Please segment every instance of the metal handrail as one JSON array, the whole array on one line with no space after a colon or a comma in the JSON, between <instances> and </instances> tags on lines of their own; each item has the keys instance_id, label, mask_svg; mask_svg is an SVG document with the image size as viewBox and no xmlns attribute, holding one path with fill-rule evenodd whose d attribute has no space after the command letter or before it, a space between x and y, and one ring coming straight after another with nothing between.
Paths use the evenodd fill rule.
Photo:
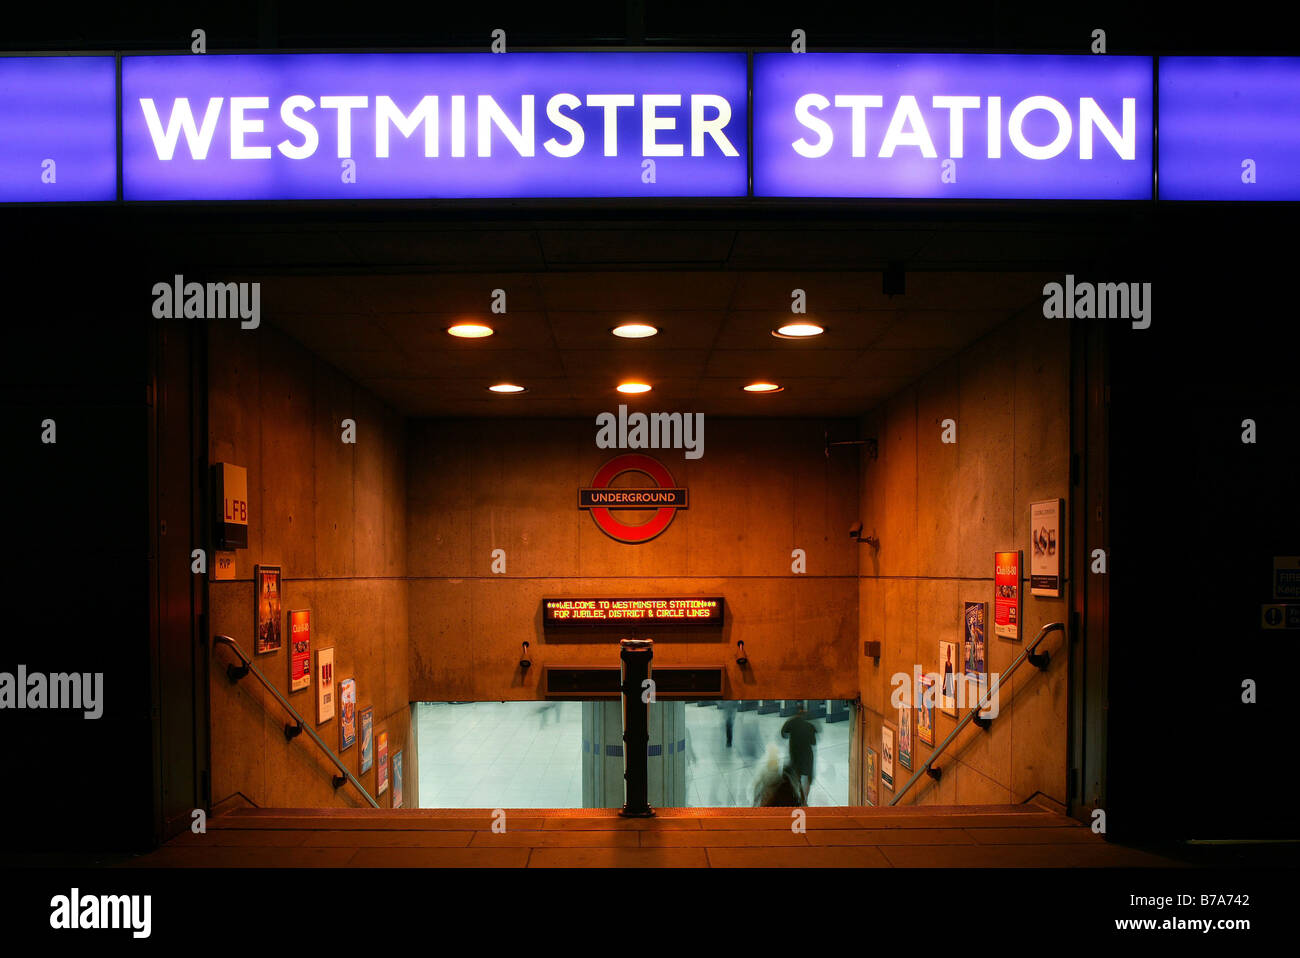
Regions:
<instances>
[{"instance_id":1,"label":"metal handrail","mask_svg":"<svg viewBox=\"0 0 1300 958\"><path fill-rule=\"evenodd\" d=\"M1000 687L1003 679L1013 674L1026 659L1039 670L1046 670L1050 663L1050 653L1035 654L1034 650L1048 634L1054 631L1065 631L1064 622L1054 622L1043 626L1032 642L1028 644L1005 672L997 675L995 680L981 697L977 705L966 713L953 730L914 773L901 789L896 792L888 806L896 805L907 791L927 772L937 780L941 774L941 769L933 768L933 764L967 724L974 720L981 728L987 728L993 719L983 719L978 716Z\"/></svg>"},{"instance_id":2,"label":"metal handrail","mask_svg":"<svg viewBox=\"0 0 1300 958\"><path fill-rule=\"evenodd\" d=\"M245 676L251 672L293 718L294 724L286 725L284 731L286 739L290 741L305 730L343 775L335 775L332 780L336 790L348 782L354 785L371 807L379 808L378 802L369 794L359 781L282 694L261 672L233 638L222 634L214 635L214 644L229 646L242 662L241 666L227 665L227 675L232 684L237 683Z\"/></svg>"}]
</instances>

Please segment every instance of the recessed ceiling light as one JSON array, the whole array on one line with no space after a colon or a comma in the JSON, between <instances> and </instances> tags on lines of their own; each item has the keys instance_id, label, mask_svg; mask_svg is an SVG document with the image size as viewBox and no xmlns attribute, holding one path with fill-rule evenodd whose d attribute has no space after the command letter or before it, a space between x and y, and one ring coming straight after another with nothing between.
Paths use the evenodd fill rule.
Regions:
<instances>
[{"instance_id":1,"label":"recessed ceiling light","mask_svg":"<svg viewBox=\"0 0 1300 958\"><path fill-rule=\"evenodd\" d=\"M451 335L461 338L483 338L493 335L493 329L486 325L475 323L461 323L449 327L446 331Z\"/></svg>"},{"instance_id":2,"label":"recessed ceiling light","mask_svg":"<svg viewBox=\"0 0 1300 958\"><path fill-rule=\"evenodd\" d=\"M501 393L505 394L520 393L527 391L526 387L509 383L500 383L488 387L489 390L495 393Z\"/></svg>"},{"instance_id":3,"label":"recessed ceiling light","mask_svg":"<svg viewBox=\"0 0 1300 958\"><path fill-rule=\"evenodd\" d=\"M615 336L632 339L645 338L656 335L659 331L655 326L643 323L624 323L610 330Z\"/></svg>"},{"instance_id":4,"label":"recessed ceiling light","mask_svg":"<svg viewBox=\"0 0 1300 958\"><path fill-rule=\"evenodd\" d=\"M794 339L805 338L822 334L824 332L824 328L814 323L804 322L797 322L784 325L772 331L772 335L781 338Z\"/></svg>"},{"instance_id":5,"label":"recessed ceiling light","mask_svg":"<svg viewBox=\"0 0 1300 958\"><path fill-rule=\"evenodd\" d=\"M755 382L742 387L744 391L752 393L771 393L783 391L783 387L777 384L765 382Z\"/></svg>"},{"instance_id":6,"label":"recessed ceiling light","mask_svg":"<svg viewBox=\"0 0 1300 958\"><path fill-rule=\"evenodd\" d=\"M631 394L636 394L649 392L652 388L648 383L626 382L618 385L617 389L620 393Z\"/></svg>"}]
</instances>

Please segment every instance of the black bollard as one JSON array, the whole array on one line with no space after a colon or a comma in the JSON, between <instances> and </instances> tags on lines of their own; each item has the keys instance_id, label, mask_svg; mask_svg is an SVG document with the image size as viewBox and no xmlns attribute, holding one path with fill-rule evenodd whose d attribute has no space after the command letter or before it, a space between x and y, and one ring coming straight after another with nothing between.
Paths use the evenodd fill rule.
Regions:
<instances>
[{"instance_id":1,"label":"black bollard","mask_svg":"<svg viewBox=\"0 0 1300 958\"><path fill-rule=\"evenodd\" d=\"M644 681L652 677L653 640L626 639L621 641L621 687L623 707L623 742L625 790L625 804L620 814L625 817L651 817L655 814L648 804L648 703L643 700Z\"/></svg>"}]
</instances>

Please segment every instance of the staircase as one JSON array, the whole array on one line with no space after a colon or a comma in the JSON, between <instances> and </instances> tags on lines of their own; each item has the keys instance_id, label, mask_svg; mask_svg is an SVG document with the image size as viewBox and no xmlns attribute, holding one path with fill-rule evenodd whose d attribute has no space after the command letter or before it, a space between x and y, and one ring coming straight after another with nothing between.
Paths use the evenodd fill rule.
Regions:
<instances>
[{"instance_id":1,"label":"staircase","mask_svg":"<svg viewBox=\"0 0 1300 958\"><path fill-rule=\"evenodd\" d=\"M1171 859L1109 843L1075 820L1035 805L988 806L816 807L803 809L725 808L660 809L652 819L626 819L613 809L505 810L503 831L492 809L415 809L407 810L238 808L209 820L206 834L186 833L132 864L150 867L583 867L1156 867L1180 864ZM795 811L804 813L804 830L792 830Z\"/></svg>"}]
</instances>

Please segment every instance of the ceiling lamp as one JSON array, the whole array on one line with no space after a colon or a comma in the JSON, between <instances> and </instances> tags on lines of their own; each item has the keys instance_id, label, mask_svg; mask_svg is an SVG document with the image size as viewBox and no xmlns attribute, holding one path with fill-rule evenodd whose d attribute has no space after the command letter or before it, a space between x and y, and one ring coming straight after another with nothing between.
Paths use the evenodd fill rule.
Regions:
<instances>
[{"instance_id":1,"label":"ceiling lamp","mask_svg":"<svg viewBox=\"0 0 1300 958\"><path fill-rule=\"evenodd\" d=\"M777 384L766 382L754 382L743 387L744 391L752 393L773 393L783 391L783 387Z\"/></svg>"},{"instance_id":2,"label":"ceiling lamp","mask_svg":"<svg viewBox=\"0 0 1300 958\"><path fill-rule=\"evenodd\" d=\"M771 331L772 335L779 338L792 339L798 339L821 335L824 331L823 327L814 323L806 322L792 322Z\"/></svg>"},{"instance_id":3,"label":"ceiling lamp","mask_svg":"<svg viewBox=\"0 0 1300 958\"><path fill-rule=\"evenodd\" d=\"M632 339L646 338L656 335L659 331L655 326L643 323L624 323L612 329L613 335L623 338Z\"/></svg>"},{"instance_id":4,"label":"ceiling lamp","mask_svg":"<svg viewBox=\"0 0 1300 958\"><path fill-rule=\"evenodd\" d=\"M652 388L649 384L634 382L626 382L618 385L617 389L620 393L629 394L637 394L649 392Z\"/></svg>"},{"instance_id":5,"label":"ceiling lamp","mask_svg":"<svg viewBox=\"0 0 1300 958\"><path fill-rule=\"evenodd\" d=\"M502 394L508 394L521 393L527 391L526 387L510 383L500 383L487 387L491 392Z\"/></svg>"},{"instance_id":6,"label":"ceiling lamp","mask_svg":"<svg viewBox=\"0 0 1300 958\"><path fill-rule=\"evenodd\" d=\"M446 331L451 335L460 338L484 338L493 335L493 328L477 323L460 323L449 327Z\"/></svg>"}]
</instances>

